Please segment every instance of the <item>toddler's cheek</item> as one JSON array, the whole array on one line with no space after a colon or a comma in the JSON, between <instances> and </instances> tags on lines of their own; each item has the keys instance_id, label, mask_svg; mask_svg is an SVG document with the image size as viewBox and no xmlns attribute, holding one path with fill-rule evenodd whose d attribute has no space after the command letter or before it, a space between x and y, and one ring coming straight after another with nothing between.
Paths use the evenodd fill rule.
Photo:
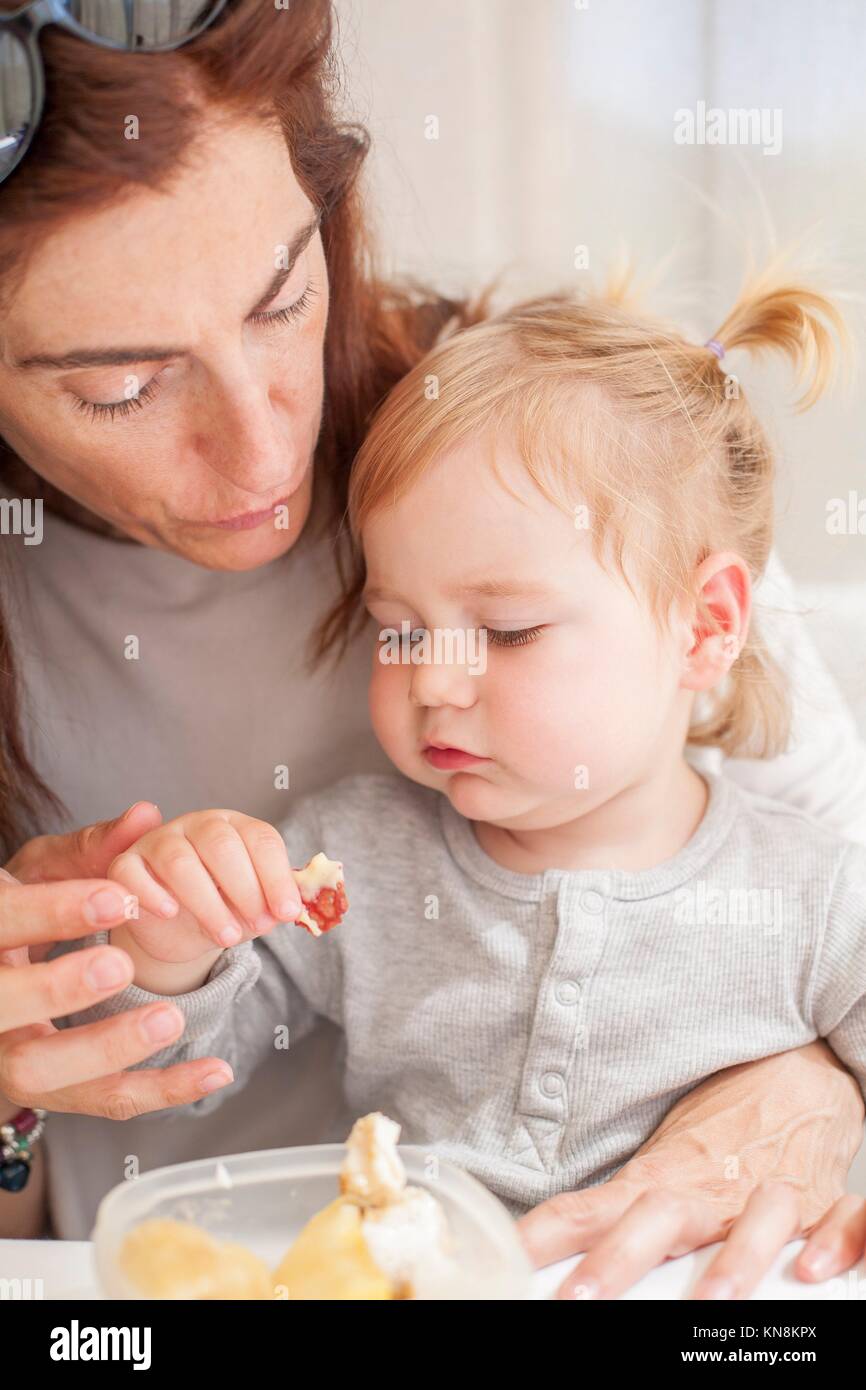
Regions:
<instances>
[{"instance_id":1,"label":"toddler's cheek","mask_svg":"<svg viewBox=\"0 0 866 1390\"><path fill-rule=\"evenodd\" d=\"M382 667L375 659L368 694L369 708L373 729L384 751L398 767L404 769L415 748L414 709L409 700L409 679L405 669L399 666Z\"/></svg>"}]
</instances>

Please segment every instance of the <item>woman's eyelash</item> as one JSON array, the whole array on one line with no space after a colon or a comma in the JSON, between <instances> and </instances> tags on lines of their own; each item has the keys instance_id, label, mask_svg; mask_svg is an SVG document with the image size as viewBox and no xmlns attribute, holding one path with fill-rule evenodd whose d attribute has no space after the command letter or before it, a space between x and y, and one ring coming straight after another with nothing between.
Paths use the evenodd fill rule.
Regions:
<instances>
[{"instance_id":1,"label":"woman's eyelash","mask_svg":"<svg viewBox=\"0 0 866 1390\"><path fill-rule=\"evenodd\" d=\"M155 378L148 383L134 396L119 402L109 403L95 403L73 396L74 407L93 419L111 419L128 417L134 410L140 409L155 396L158 389ZM252 316L251 322L276 324L292 322L309 311L313 300L318 292L311 282L295 302L276 311L268 311Z\"/></svg>"},{"instance_id":2,"label":"woman's eyelash","mask_svg":"<svg viewBox=\"0 0 866 1390\"><path fill-rule=\"evenodd\" d=\"M86 414L92 419L101 419L108 418L112 420L117 416L124 417L141 408L157 394L158 388L155 377L149 382L141 387L136 395L122 401L113 403L95 403L73 395L73 403L76 409Z\"/></svg>"},{"instance_id":3,"label":"woman's eyelash","mask_svg":"<svg viewBox=\"0 0 866 1390\"><path fill-rule=\"evenodd\" d=\"M535 640L543 629L543 624L520 630L503 631L487 628L483 629L487 635L487 640L494 645L509 647L525 645Z\"/></svg>"},{"instance_id":4,"label":"woman's eyelash","mask_svg":"<svg viewBox=\"0 0 866 1390\"><path fill-rule=\"evenodd\" d=\"M293 321L308 312L318 292L310 282L298 299L291 304L278 310L263 312L252 316L251 322L264 323L283 323Z\"/></svg>"}]
</instances>

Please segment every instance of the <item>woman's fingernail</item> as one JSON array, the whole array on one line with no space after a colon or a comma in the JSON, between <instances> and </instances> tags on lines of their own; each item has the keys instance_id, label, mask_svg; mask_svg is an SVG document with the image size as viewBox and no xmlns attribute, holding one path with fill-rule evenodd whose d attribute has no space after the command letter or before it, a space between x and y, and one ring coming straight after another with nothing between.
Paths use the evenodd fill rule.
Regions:
<instances>
[{"instance_id":1,"label":"woman's fingernail","mask_svg":"<svg viewBox=\"0 0 866 1390\"><path fill-rule=\"evenodd\" d=\"M166 1041L174 1037L179 1031L180 1020L177 1011L173 1008L165 1008L146 1016L143 1025L145 1033L149 1041L156 1042Z\"/></svg>"},{"instance_id":2,"label":"woman's fingernail","mask_svg":"<svg viewBox=\"0 0 866 1390\"><path fill-rule=\"evenodd\" d=\"M92 961L86 972L85 980L92 989L99 990L114 988L126 982L129 977L129 969L128 964L121 955L113 952L109 954L101 955Z\"/></svg>"},{"instance_id":3,"label":"woman's fingernail","mask_svg":"<svg viewBox=\"0 0 866 1390\"><path fill-rule=\"evenodd\" d=\"M162 901L160 908L161 913L164 917L169 918L175 916L178 911L178 904L172 900L167 898Z\"/></svg>"},{"instance_id":4,"label":"woman's fingernail","mask_svg":"<svg viewBox=\"0 0 866 1390\"><path fill-rule=\"evenodd\" d=\"M818 1278L830 1273L834 1267L835 1259L833 1252L827 1247L806 1248L801 1255L799 1264L811 1274Z\"/></svg>"},{"instance_id":5,"label":"woman's fingernail","mask_svg":"<svg viewBox=\"0 0 866 1390\"><path fill-rule=\"evenodd\" d=\"M735 1296L735 1288L733 1283L729 1278L710 1279L699 1286L695 1293L695 1298L701 1300L732 1300Z\"/></svg>"},{"instance_id":6,"label":"woman's fingernail","mask_svg":"<svg viewBox=\"0 0 866 1390\"><path fill-rule=\"evenodd\" d=\"M218 937L219 943L224 947L230 947L236 944L240 941L242 934L241 930L236 927L228 927L221 932Z\"/></svg>"},{"instance_id":7,"label":"woman's fingernail","mask_svg":"<svg viewBox=\"0 0 866 1390\"><path fill-rule=\"evenodd\" d=\"M221 1088L233 1081L233 1074L230 1070L209 1072L200 1082L200 1087L203 1092L212 1092Z\"/></svg>"},{"instance_id":8,"label":"woman's fingernail","mask_svg":"<svg viewBox=\"0 0 866 1390\"><path fill-rule=\"evenodd\" d=\"M283 900L279 906L278 913L281 920L288 921L294 921L301 911L302 905L301 898L296 898Z\"/></svg>"},{"instance_id":9,"label":"woman's fingernail","mask_svg":"<svg viewBox=\"0 0 866 1390\"><path fill-rule=\"evenodd\" d=\"M573 1286L568 1296L574 1300L590 1300L597 1299L599 1294L599 1287L595 1280L588 1279Z\"/></svg>"},{"instance_id":10,"label":"woman's fingernail","mask_svg":"<svg viewBox=\"0 0 866 1390\"><path fill-rule=\"evenodd\" d=\"M124 900L119 894L108 889L100 889L86 900L83 911L86 919L92 924L115 922L121 919L124 914Z\"/></svg>"}]
</instances>

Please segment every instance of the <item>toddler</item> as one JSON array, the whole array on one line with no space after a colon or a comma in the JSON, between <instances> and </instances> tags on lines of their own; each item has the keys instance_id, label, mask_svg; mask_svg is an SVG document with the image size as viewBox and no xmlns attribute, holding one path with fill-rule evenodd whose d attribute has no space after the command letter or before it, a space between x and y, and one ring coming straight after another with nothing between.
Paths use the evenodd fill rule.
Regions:
<instances>
[{"instance_id":1,"label":"toddler","mask_svg":"<svg viewBox=\"0 0 866 1390\"><path fill-rule=\"evenodd\" d=\"M785 748L788 716L784 679L760 640L751 595L771 551L774 459L767 438L725 362L731 348L779 350L797 368L809 404L825 385L838 317L827 300L769 275L746 289L710 343L698 344L610 299L532 301L444 340L398 385L380 409L353 468L349 511L359 568L327 630L349 632L364 604L374 623L369 694L372 720L395 774L351 777L294 804L280 831L229 809L193 812L152 831L112 865L111 876L139 899L140 916L110 938L134 956L137 983L87 1016L99 1016L170 994L187 1017L185 1035L146 1066L217 1054L243 1079L272 1047L294 1042L318 1013L345 1030L347 1099L353 1115L381 1109L401 1123L405 1142L427 1146L478 1176L518 1214L559 1192L607 1181L652 1134L675 1102L712 1072L825 1037L866 1093L866 852L784 804L756 796L694 762L699 746L760 758ZM343 862L350 907L345 923L320 938L301 930L291 870L318 851Z\"/></svg>"}]
</instances>

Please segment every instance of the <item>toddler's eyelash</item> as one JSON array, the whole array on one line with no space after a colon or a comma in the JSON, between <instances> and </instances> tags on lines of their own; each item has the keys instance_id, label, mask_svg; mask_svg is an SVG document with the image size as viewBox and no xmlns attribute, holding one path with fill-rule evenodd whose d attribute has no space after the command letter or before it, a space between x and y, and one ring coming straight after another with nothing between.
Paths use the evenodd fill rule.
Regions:
<instances>
[{"instance_id":1,"label":"toddler's eyelash","mask_svg":"<svg viewBox=\"0 0 866 1390\"><path fill-rule=\"evenodd\" d=\"M495 646L511 647L525 645L535 640L544 628L542 624L531 628L509 631L499 631L489 628L483 629L487 634L487 639Z\"/></svg>"}]
</instances>

